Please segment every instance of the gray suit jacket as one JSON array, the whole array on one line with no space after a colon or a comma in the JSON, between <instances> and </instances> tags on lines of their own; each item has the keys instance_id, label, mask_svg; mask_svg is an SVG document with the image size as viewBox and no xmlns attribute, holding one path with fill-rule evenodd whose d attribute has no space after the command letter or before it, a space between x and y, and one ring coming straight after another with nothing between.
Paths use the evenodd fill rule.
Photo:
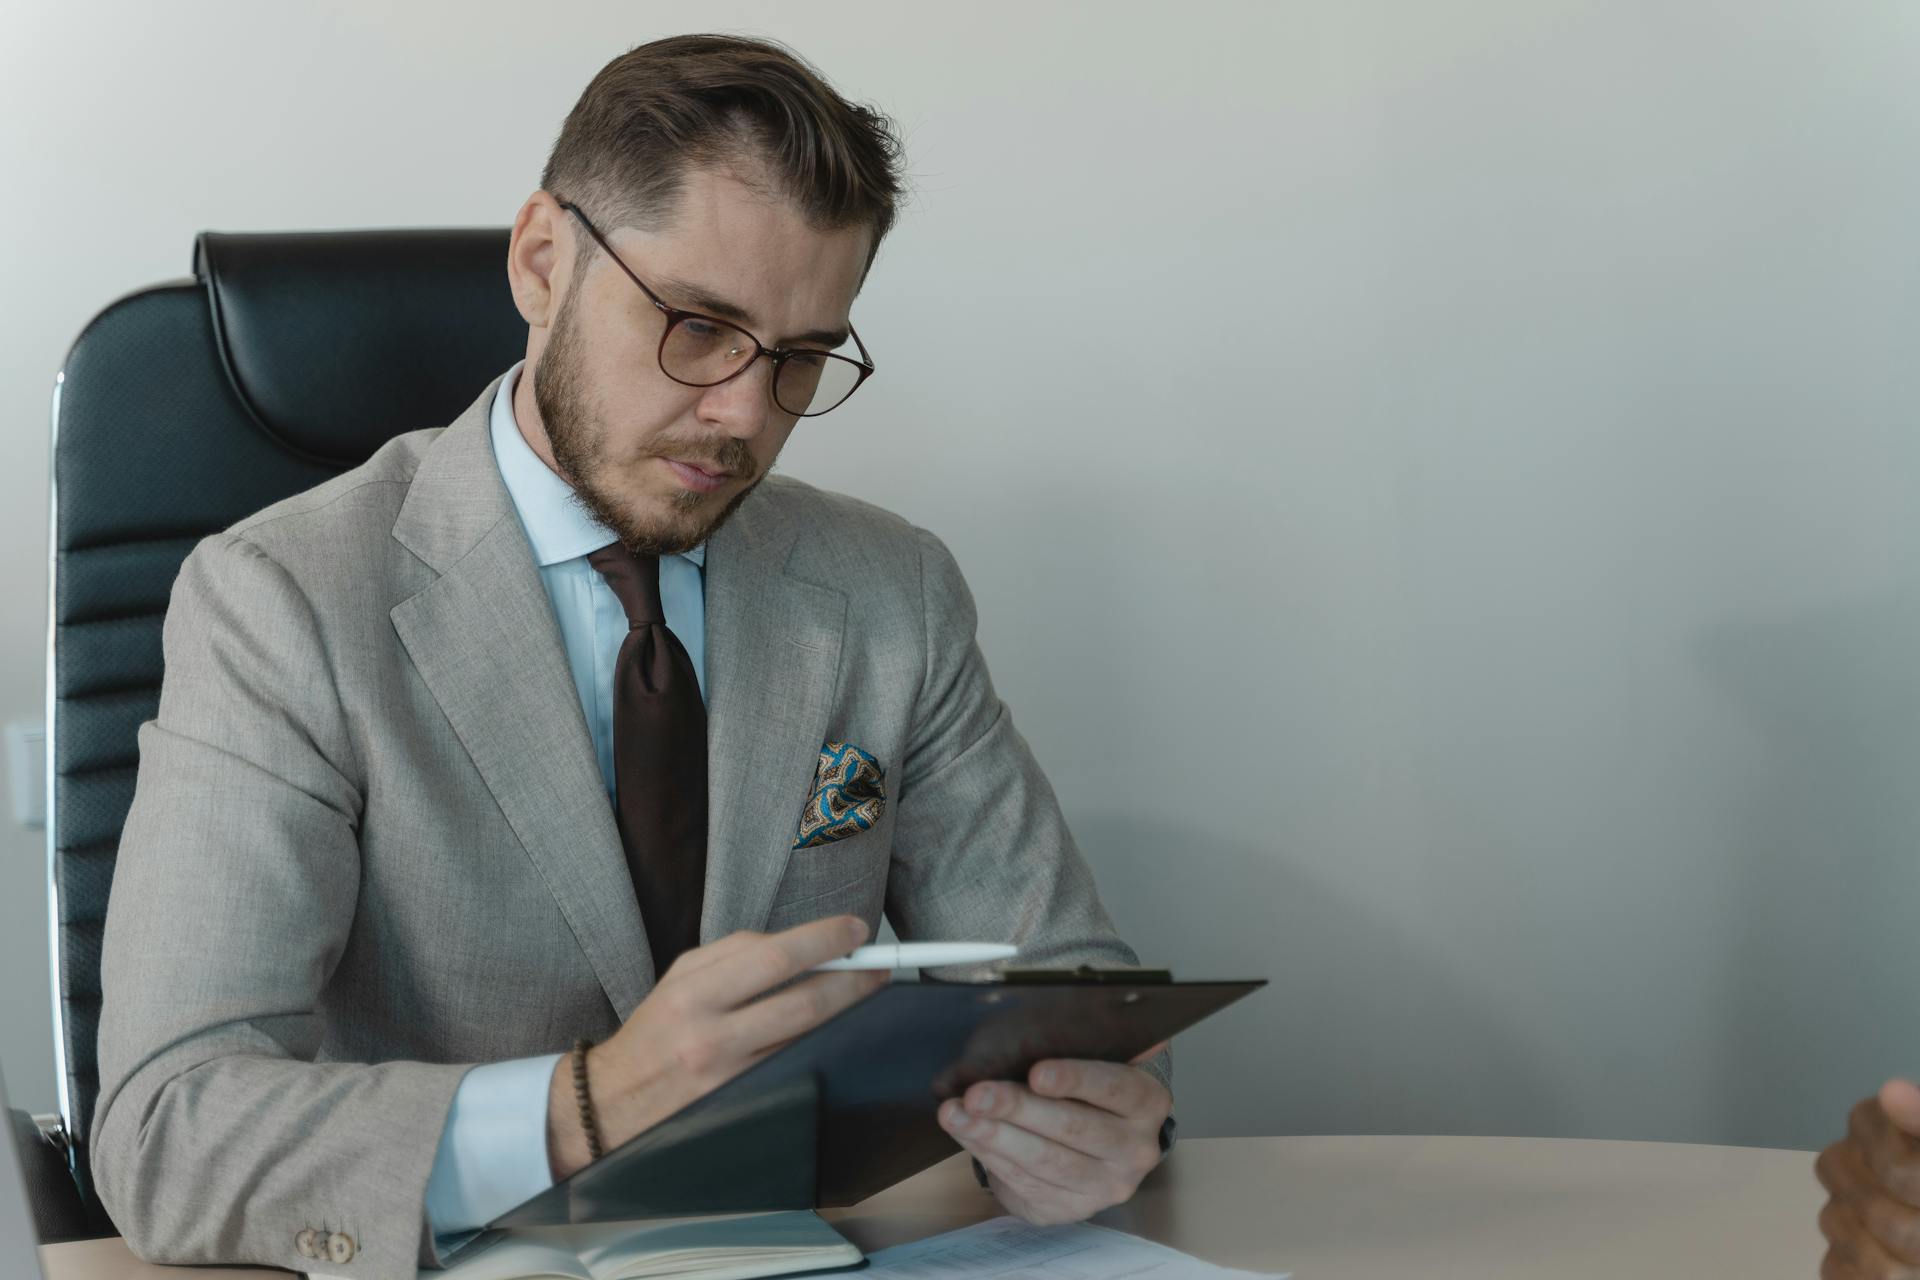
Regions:
<instances>
[{"instance_id":1,"label":"gray suit jacket","mask_svg":"<svg viewBox=\"0 0 1920 1280\"><path fill-rule=\"evenodd\" d=\"M99 1103L90 1142L99 1193L136 1253L149 1260L313 1266L295 1247L303 1228L350 1236L357 1256L322 1269L385 1280L437 1261L423 1229L423 1194L454 1088L471 1064L553 1051L613 1033L655 982L631 879L549 601L492 455L486 423L498 378L452 425L398 436L362 466L203 540L183 564L164 625L165 677L157 718L140 726L138 785L121 843L105 933ZM877 927L883 910L903 938L1014 937L1028 961L1129 963L1046 781L993 689L975 641L974 605L953 559L934 536L872 506L775 475L709 540L705 576L711 813L702 942L850 911ZM889 804L874 829L813 848L790 847L826 740L850 741L879 757Z\"/></svg>"}]
</instances>

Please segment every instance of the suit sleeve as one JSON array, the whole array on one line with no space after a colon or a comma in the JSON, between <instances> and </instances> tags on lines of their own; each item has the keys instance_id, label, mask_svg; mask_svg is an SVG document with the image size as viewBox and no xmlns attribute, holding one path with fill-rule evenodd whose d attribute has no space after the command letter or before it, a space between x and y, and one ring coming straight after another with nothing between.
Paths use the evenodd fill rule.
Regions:
<instances>
[{"instance_id":1,"label":"suit sleeve","mask_svg":"<svg viewBox=\"0 0 1920 1280\"><path fill-rule=\"evenodd\" d=\"M976 639L977 617L972 596L951 554L934 535L919 529L925 660L911 739L895 792L896 824L886 910L902 939L1007 939L1021 945L1021 963L1041 967L1137 964L1137 954L1121 940L1099 899L1093 876L1068 829L1054 792L993 686ZM1141 1066L1171 1089L1171 1054L1164 1051ZM957 968L937 971L942 978L982 976Z\"/></svg>"},{"instance_id":2,"label":"suit sleeve","mask_svg":"<svg viewBox=\"0 0 1920 1280\"><path fill-rule=\"evenodd\" d=\"M137 787L120 843L104 936L99 1098L91 1136L93 1168L102 1200L138 1257L166 1263L254 1263L385 1280L411 1280L419 1263L438 1263L424 1223L424 1191L451 1100L467 1066L412 1062L315 1062L323 1031L318 1003L354 920L361 874L357 832L362 800L351 744L322 637L309 603L285 569L244 538L220 533L199 544L176 579L163 632L165 674L157 718L140 726ZM350 1260L316 1262L296 1247L303 1230L351 1240Z\"/></svg>"}]
</instances>

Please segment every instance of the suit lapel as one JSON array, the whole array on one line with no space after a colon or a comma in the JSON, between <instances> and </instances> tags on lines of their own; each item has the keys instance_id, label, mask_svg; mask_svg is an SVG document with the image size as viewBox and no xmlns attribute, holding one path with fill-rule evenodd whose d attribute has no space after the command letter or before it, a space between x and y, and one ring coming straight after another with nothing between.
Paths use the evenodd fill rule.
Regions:
<instances>
[{"instance_id":1,"label":"suit lapel","mask_svg":"<svg viewBox=\"0 0 1920 1280\"><path fill-rule=\"evenodd\" d=\"M769 480L708 543L704 584L706 621L705 664L708 690L709 820L707 885L700 933L703 945L738 929L762 929L786 868L802 806L810 793L832 711L847 611L845 594L794 575L791 564L796 536L775 483Z\"/></svg>"},{"instance_id":2,"label":"suit lapel","mask_svg":"<svg viewBox=\"0 0 1920 1280\"><path fill-rule=\"evenodd\" d=\"M624 1020L654 981L651 958L624 853L548 597L492 455L487 420L499 379L441 435L421 462L393 535L442 576L392 610L393 625L410 658L546 883L619 1017Z\"/></svg>"}]
</instances>

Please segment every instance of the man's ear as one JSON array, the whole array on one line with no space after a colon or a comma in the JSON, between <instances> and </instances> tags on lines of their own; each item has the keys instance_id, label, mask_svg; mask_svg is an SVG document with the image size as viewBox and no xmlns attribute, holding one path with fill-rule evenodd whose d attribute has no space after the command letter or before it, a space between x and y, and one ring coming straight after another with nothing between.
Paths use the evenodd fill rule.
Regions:
<instances>
[{"instance_id":1,"label":"man's ear","mask_svg":"<svg viewBox=\"0 0 1920 1280\"><path fill-rule=\"evenodd\" d=\"M569 217L550 194L542 190L534 192L519 209L511 233L507 264L510 288L518 311L531 328L547 328L557 315L559 299L566 289L574 251Z\"/></svg>"}]
</instances>

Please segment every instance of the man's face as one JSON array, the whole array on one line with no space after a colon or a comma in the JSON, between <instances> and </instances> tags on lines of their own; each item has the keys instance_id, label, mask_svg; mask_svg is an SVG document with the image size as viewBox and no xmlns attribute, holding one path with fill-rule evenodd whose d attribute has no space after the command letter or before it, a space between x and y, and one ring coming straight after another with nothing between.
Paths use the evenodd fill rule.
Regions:
<instances>
[{"instance_id":1,"label":"man's face","mask_svg":"<svg viewBox=\"0 0 1920 1280\"><path fill-rule=\"evenodd\" d=\"M573 248L592 239L579 220L538 193L520 213L511 252L517 299L528 312L519 270L546 267L552 291L545 313L531 314L528 357L515 397L515 413L531 445L573 489L579 503L634 550L659 556L684 551L704 542L767 474L797 420L771 400L772 363L764 357L729 382L705 388L685 386L665 376L656 355L667 319L603 250L578 274ZM844 330L864 271L871 232L866 228L819 231L784 198L760 194L721 170L690 170L676 212L652 231L605 226L591 207L584 210L633 273L668 305L734 320L769 347L822 346L796 336ZM546 247L522 250L521 235L545 218Z\"/></svg>"}]
</instances>

